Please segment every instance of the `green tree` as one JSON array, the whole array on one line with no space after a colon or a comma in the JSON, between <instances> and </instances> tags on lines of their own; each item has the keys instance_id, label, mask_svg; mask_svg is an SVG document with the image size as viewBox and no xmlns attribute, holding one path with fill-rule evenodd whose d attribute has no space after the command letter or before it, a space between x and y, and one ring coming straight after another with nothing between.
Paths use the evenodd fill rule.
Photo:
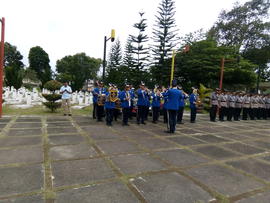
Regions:
<instances>
[{"instance_id":1,"label":"green tree","mask_svg":"<svg viewBox=\"0 0 270 203\"><path fill-rule=\"evenodd\" d=\"M42 96L48 101L43 103L47 108L51 110L51 112L55 112L57 109L61 107L61 102L58 102L56 101L61 99L61 95L56 93L55 91L60 89L62 85L61 83L55 80L51 80L51 81L46 82L44 86L47 90L51 91L51 94L42 94Z\"/></svg>"},{"instance_id":2,"label":"green tree","mask_svg":"<svg viewBox=\"0 0 270 203\"><path fill-rule=\"evenodd\" d=\"M50 62L48 54L39 46L35 46L37 47L32 47L29 52L28 58L29 60L29 68L33 70L37 73L38 79L41 81L42 85L41 84L42 88L46 82L51 80L52 78L52 72L49 63Z\"/></svg>"},{"instance_id":3,"label":"green tree","mask_svg":"<svg viewBox=\"0 0 270 203\"><path fill-rule=\"evenodd\" d=\"M131 38L129 37L127 40L124 52L123 65L125 65L125 66L130 68L135 67L133 57L133 50Z\"/></svg>"},{"instance_id":4,"label":"green tree","mask_svg":"<svg viewBox=\"0 0 270 203\"><path fill-rule=\"evenodd\" d=\"M264 46L266 42L269 43L270 39L270 23L268 17L269 10L270 4L269 0L251 0L242 5L236 3L232 10L228 11L222 11L219 16L218 20L212 28L209 33L210 36L215 38L219 43L224 45L235 46L236 52L245 51L250 48L258 48Z\"/></svg>"},{"instance_id":5,"label":"green tree","mask_svg":"<svg viewBox=\"0 0 270 203\"><path fill-rule=\"evenodd\" d=\"M121 48L121 44L118 38L112 46L111 45L111 50L110 50L108 63L107 67L109 68L110 67L117 67L121 65L122 63L122 57Z\"/></svg>"},{"instance_id":6,"label":"green tree","mask_svg":"<svg viewBox=\"0 0 270 203\"><path fill-rule=\"evenodd\" d=\"M236 88L240 88L240 86L249 87L249 88L254 86L256 79L255 69L255 65L244 59L241 59L240 63L237 63L235 51L235 47L229 46L218 46L216 42L211 40L204 40L202 41L195 42L190 45L190 51L186 53L178 53L175 60L176 60L175 64L176 72L175 76L181 83L184 88L189 89L193 86L199 86L200 83L212 88L218 87L220 76L220 70L221 58L225 57L226 60L224 70L224 74L223 87L231 89Z\"/></svg>"},{"instance_id":7,"label":"green tree","mask_svg":"<svg viewBox=\"0 0 270 203\"><path fill-rule=\"evenodd\" d=\"M11 45L10 43L6 42L5 45L5 56L4 60L5 84L8 86L14 86L14 88L18 89L21 87L23 78L24 68L23 70L24 65L22 61L23 57L19 51L18 51L16 46Z\"/></svg>"},{"instance_id":8,"label":"green tree","mask_svg":"<svg viewBox=\"0 0 270 203\"><path fill-rule=\"evenodd\" d=\"M101 62L102 63L101 59L98 59L87 56L85 53L79 53L72 56L66 56L63 58L59 60L57 60L56 67L58 74L56 78L60 81L64 82L65 81L70 81L71 83L72 90L78 90L82 88L84 83L87 79L92 79L96 78Z\"/></svg>"},{"instance_id":9,"label":"green tree","mask_svg":"<svg viewBox=\"0 0 270 203\"><path fill-rule=\"evenodd\" d=\"M166 60L172 56L172 51L176 46L179 39L177 36L178 29L176 29L175 12L175 2L172 0L162 0L158 8L156 19L153 31L153 38L154 44L152 48L153 57L154 61L154 65L151 69L152 74L155 79L158 83L167 79L165 74L169 71L169 67Z\"/></svg>"}]
</instances>

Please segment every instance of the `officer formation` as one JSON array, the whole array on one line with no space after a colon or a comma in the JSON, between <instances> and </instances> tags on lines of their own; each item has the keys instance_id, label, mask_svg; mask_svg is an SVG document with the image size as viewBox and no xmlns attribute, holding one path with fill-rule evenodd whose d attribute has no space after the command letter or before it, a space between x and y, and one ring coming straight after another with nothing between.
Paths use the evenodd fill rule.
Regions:
<instances>
[{"instance_id":1,"label":"officer formation","mask_svg":"<svg viewBox=\"0 0 270 203\"><path fill-rule=\"evenodd\" d=\"M270 115L270 95L265 95L252 93L238 92L233 92L229 91L221 90L217 87L216 91L211 94L210 102L211 106L210 113L210 121L216 122L216 116L219 109L219 115L218 120L222 122L226 120L229 121L240 121L240 119L244 120L267 119Z\"/></svg>"},{"instance_id":2,"label":"officer formation","mask_svg":"<svg viewBox=\"0 0 270 203\"><path fill-rule=\"evenodd\" d=\"M177 84L174 80L171 88L157 87L153 90L148 89L142 81L138 90L136 90L130 85L126 84L123 91L118 90L116 86L110 84L109 88L105 88L102 82L97 82L97 87L92 90L93 98L93 118L102 123L104 115L105 115L107 125L111 127L113 120L117 120L121 109L122 111L122 126L129 126L128 122L135 117L138 125L142 124L145 125L148 118L149 110L152 109L152 122L157 123L160 113L163 114L163 122L167 124L167 133L174 133L176 124L183 124L182 120L185 104L185 100L189 99L191 113L190 116L190 122L195 124L196 116L196 110L198 102L198 98L197 89L193 88L192 93L189 95L182 90Z\"/></svg>"}]
</instances>

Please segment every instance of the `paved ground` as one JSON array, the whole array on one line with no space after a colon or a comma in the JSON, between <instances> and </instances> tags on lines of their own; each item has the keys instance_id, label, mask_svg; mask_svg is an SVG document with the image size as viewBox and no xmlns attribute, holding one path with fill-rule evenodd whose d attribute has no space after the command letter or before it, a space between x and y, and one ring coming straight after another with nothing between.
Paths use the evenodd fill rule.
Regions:
<instances>
[{"instance_id":1,"label":"paved ground","mask_svg":"<svg viewBox=\"0 0 270 203\"><path fill-rule=\"evenodd\" d=\"M98 123L87 117L5 117L0 120L0 203L14 202L19 203L27 203L52 202L61 203L74 202L78 203L91 202L101 203L105 202L124 203L142 202L165 203L193 203L212 202L265 203L270 201L270 121L261 121L222 122L210 123L207 116L199 116L197 123L191 124L187 122L183 125L178 125L176 135L164 134L165 125L162 123L155 125L149 122L145 126L133 124L128 127L121 127L120 122L111 127L107 127L102 123Z\"/></svg>"}]
</instances>

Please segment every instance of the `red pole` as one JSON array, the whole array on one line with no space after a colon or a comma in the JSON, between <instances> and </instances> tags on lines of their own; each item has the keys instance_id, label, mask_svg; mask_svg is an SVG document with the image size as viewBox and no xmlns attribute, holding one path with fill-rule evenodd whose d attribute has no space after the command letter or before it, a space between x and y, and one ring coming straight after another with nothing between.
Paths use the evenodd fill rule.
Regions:
<instances>
[{"instance_id":1,"label":"red pole","mask_svg":"<svg viewBox=\"0 0 270 203\"><path fill-rule=\"evenodd\" d=\"M224 68L225 59L226 58L222 57L221 62L221 68L220 77L220 81L219 88L222 89L223 82L223 78Z\"/></svg>"},{"instance_id":2,"label":"red pole","mask_svg":"<svg viewBox=\"0 0 270 203\"><path fill-rule=\"evenodd\" d=\"M4 16L1 20L2 25L1 34L1 38L0 55L0 119L2 116L2 102L3 98L2 100L3 92L3 76L4 60L4 42L5 26L5 19Z\"/></svg>"}]
</instances>

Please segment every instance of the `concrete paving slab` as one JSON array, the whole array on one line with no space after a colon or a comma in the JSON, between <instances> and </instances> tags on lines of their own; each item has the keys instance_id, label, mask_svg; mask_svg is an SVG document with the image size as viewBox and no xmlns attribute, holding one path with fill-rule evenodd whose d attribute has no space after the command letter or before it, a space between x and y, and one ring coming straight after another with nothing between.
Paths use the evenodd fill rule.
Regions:
<instances>
[{"instance_id":1,"label":"concrete paving slab","mask_svg":"<svg viewBox=\"0 0 270 203\"><path fill-rule=\"evenodd\" d=\"M195 151L199 152L205 155L218 160L226 159L235 157L240 156L230 151L228 151L219 147L217 147L213 145L210 146L206 146L195 148Z\"/></svg>"},{"instance_id":2,"label":"concrete paving slab","mask_svg":"<svg viewBox=\"0 0 270 203\"><path fill-rule=\"evenodd\" d=\"M7 133L8 136L31 136L42 135L42 133L41 129L10 129Z\"/></svg>"},{"instance_id":3,"label":"concrete paving slab","mask_svg":"<svg viewBox=\"0 0 270 203\"><path fill-rule=\"evenodd\" d=\"M175 148L178 146L174 144L167 141L163 139L159 139L157 138L155 139L149 139L146 141L142 139L135 141L138 143L143 146L143 147L148 149L153 150L168 148Z\"/></svg>"},{"instance_id":4,"label":"concrete paving slab","mask_svg":"<svg viewBox=\"0 0 270 203\"><path fill-rule=\"evenodd\" d=\"M151 157L149 154L138 154L134 155L123 155L111 157L111 159L120 170L125 174L136 174L144 172L153 171L158 171L164 169L165 169L165 165L160 161Z\"/></svg>"},{"instance_id":5,"label":"concrete paving slab","mask_svg":"<svg viewBox=\"0 0 270 203\"><path fill-rule=\"evenodd\" d=\"M184 129L180 128L178 129L177 127L177 132L179 132L183 134L191 135L199 133L202 133L200 131L191 129L190 128L186 128Z\"/></svg>"},{"instance_id":6,"label":"concrete paving slab","mask_svg":"<svg viewBox=\"0 0 270 203\"><path fill-rule=\"evenodd\" d=\"M92 147L85 143L83 143L74 145L56 146L51 148L49 154L52 160L58 160L73 159L86 158L90 158L96 156L97 156L97 154L93 148L94 147Z\"/></svg>"},{"instance_id":7,"label":"concrete paving slab","mask_svg":"<svg viewBox=\"0 0 270 203\"><path fill-rule=\"evenodd\" d=\"M3 200L0 200L0 203L43 203L45 202L42 196L40 195L35 195L33 196L19 197L15 198L11 198Z\"/></svg>"},{"instance_id":8,"label":"concrete paving slab","mask_svg":"<svg viewBox=\"0 0 270 203\"><path fill-rule=\"evenodd\" d=\"M217 136L222 137L229 140L229 139L234 140L244 140L248 139L248 137L241 135L238 134L234 132L230 133L232 132L224 133L219 132L215 134L213 134Z\"/></svg>"},{"instance_id":9,"label":"concrete paving slab","mask_svg":"<svg viewBox=\"0 0 270 203\"><path fill-rule=\"evenodd\" d=\"M102 159L92 159L90 160L82 160L70 161L58 162L52 163L52 173L55 178L54 181L54 186L57 187L66 185L79 184L87 183L93 181L97 181L105 179L107 179L115 177L115 175L113 172Z\"/></svg>"},{"instance_id":10,"label":"concrete paving slab","mask_svg":"<svg viewBox=\"0 0 270 203\"><path fill-rule=\"evenodd\" d=\"M245 141L245 143L252 145L256 147L267 149L270 149L270 142L263 141L259 140L254 140L250 141Z\"/></svg>"},{"instance_id":11,"label":"concrete paving slab","mask_svg":"<svg viewBox=\"0 0 270 203\"><path fill-rule=\"evenodd\" d=\"M173 150L169 150L157 152L154 153L164 160L177 167L184 167L198 164L207 162L208 160L196 154L184 149L177 149Z\"/></svg>"},{"instance_id":12,"label":"concrete paving slab","mask_svg":"<svg viewBox=\"0 0 270 203\"><path fill-rule=\"evenodd\" d=\"M86 141L86 140L83 136L76 134L71 134L67 135L50 135L49 137L49 141L50 145L61 145L72 144L76 144Z\"/></svg>"},{"instance_id":13,"label":"concrete paving slab","mask_svg":"<svg viewBox=\"0 0 270 203\"><path fill-rule=\"evenodd\" d=\"M212 135L198 135L200 136L195 136L195 138L202 140L209 143L216 143L227 142L230 140L226 139Z\"/></svg>"},{"instance_id":14,"label":"concrete paving slab","mask_svg":"<svg viewBox=\"0 0 270 203\"><path fill-rule=\"evenodd\" d=\"M41 118L37 117L20 117L15 121L18 122L39 122L40 123L41 122Z\"/></svg>"},{"instance_id":15,"label":"concrete paving slab","mask_svg":"<svg viewBox=\"0 0 270 203\"><path fill-rule=\"evenodd\" d=\"M248 177L229 169L222 166L216 165L208 165L210 166L205 166L188 170L187 173L212 189L224 195L231 196L237 195L242 193L251 191L259 188L264 187L264 184L258 182Z\"/></svg>"},{"instance_id":16,"label":"concrete paving slab","mask_svg":"<svg viewBox=\"0 0 270 203\"><path fill-rule=\"evenodd\" d=\"M131 203L136 203L140 202L130 190L126 186L119 182L112 182L110 183L88 186L81 188L71 189L62 191L57 193L56 203L78 202L79 203L118 203L122 202Z\"/></svg>"},{"instance_id":17,"label":"concrete paving slab","mask_svg":"<svg viewBox=\"0 0 270 203\"><path fill-rule=\"evenodd\" d=\"M23 122L17 123L18 122L14 123L11 127L12 128L41 128L42 126L42 124L40 123L21 123Z\"/></svg>"},{"instance_id":18,"label":"concrete paving slab","mask_svg":"<svg viewBox=\"0 0 270 203\"><path fill-rule=\"evenodd\" d=\"M127 141L122 140L119 140L115 141L109 141L99 142L96 144L101 150L102 151L106 154L111 154L128 153L132 153L142 151L134 143Z\"/></svg>"},{"instance_id":19,"label":"concrete paving slab","mask_svg":"<svg viewBox=\"0 0 270 203\"><path fill-rule=\"evenodd\" d=\"M257 194L251 197L247 198L237 201L235 202L238 203L265 203L269 202L270 198L270 191L265 191L267 192Z\"/></svg>"},{"instance_id":20,"label":"concrete paving slab","mask_svg":"<svg viewBox=\"0 0 270 203\"><path fill-rule=\"evenodd\" d=\"M249 155L254 154L262 153L266 151L264 150L253 147L252 146L240 143L233 143L231 144L227 144L223 145L223 147L228 148L234 151Z\"/></svg>"},{"instance_id":21,"label":"concrete paving slab","mask_svg":"<svg viewBox=\"0 0 270 203\"><path fill-rule=\"evenodd\" d=\"M0 197L5 196L13 194L17 194L21 193L30 192L36 190L40 190L43 186L43 172L42 165L38 164L40 165L35 165L19 167L5 168L0 168L0 192L1 190Z\"/></svg>"},{"instance_id":22,"label":"concrete paving slab","mask_svg":"<svg viewBox=\"0 0 270 203\"><path fill-rule=\"evenodd\" d=\"M204 144L205 142L195 139L191 137L183 136L176 136L178 137L173 137L167 138L170 140L177 143L178 144L187 146L189 145L193 145Z\"/></svg>"},{"instance_id":23,"label":"concrete paving slab","mask_svg":"<svg viewBox=\"0 0 270 203\"><path fill-rule=\"evenodd\" d=\"M47 123L52 122L57 122L66 121L70 121L69 118L70 117L59 116L56 116L52 117L47 117Z\"/></svg>"},{"instance_id":24,"label":"concrete paving slab","mask_svg":"<svg viewBox=\"0 0 270 203\"><path fill-rule=\"evenodd\" d=\"M5 123L0 123L0 129L4 129L2 128L6 127L7 124Z\"/></svg>"},{"instance_id":25,"label":"concrete paving slab","mask_svg":"<svg viewBox=\"0 0 270 203\"><path fill-rule=\"evenodd\" d=\"M3 117L1 118L0 119L0 123L6 123L10 122L12 118L10 117Z\"/></svg>"},{"instance_id":26,"label":"concrete paving slab","mask_svg":"<svg viewBox=\"0 0 270 203\"><path fill-rule=\"evenodd\" d=\"M70 122L56 122L52 123L47 123L47 127L49 128L58 127L73 127L72 123Z\"/></svg>"},{"instance_id":27,"label":"concrete paving slab","mask_svg":"<svg viewBox=\"0 0 270 203\"><path fill-rule=\"evenodd\" d=\"M172 173L158 174L154 175L146 176L139 177L132 181L132 182L140 192L146 200L147 202L160 203L164 203L189 202L208 202L212 197L205 191L186 178L174 172Z\"/></svg>"},{"instance_id":28,"label":"concrete paving slab","mask_svg":"<svg viewBox=\"0 0 270 203\"><path fill-rule=\"evenodd\" d=\"M41 147L39 146L35 147L19 148L14 149L4 150L0 150L0 165L2 164L21 163L26 163L43 162L43 152Z\"/></svg>"},{"instance_id":29,"label":"concrete paving slab","mask_svg":"<svg viewBox=\"0 0 270 203\"><path fill-rule=\"evenodd\" d=\"M4 137L0 138L0 147L11 147L16 146L33 145L41 145L42 143L42 137L14 137L10 136L8 137Z\"/></svg>"},{"instance_id":30,"label":"concrete paving slab","mask_svg":"<svg viewBox=\"0 0 270 203\"><path fill-rule=\"evenodd\" d=\"M76 128L74 127L59 127L57 128L47 128L48 135L49 134L57 134L72 133L78 133Z\"/></svg>"},{"instance_id":31,"label":"concrete paving slab","mask_svg":"<svg viewBox=\"0 0 270 203\"><path fill-rule=\"evenodd\" d=\"M234 161L226 162L226 164L230 165L238 169L240 169L248 173L252 174L257 177L264 179L262 180L270 181L270 164L268 164L258 161L254 159L246 159L244 160Z\"/></svg>"}]
</instances>

